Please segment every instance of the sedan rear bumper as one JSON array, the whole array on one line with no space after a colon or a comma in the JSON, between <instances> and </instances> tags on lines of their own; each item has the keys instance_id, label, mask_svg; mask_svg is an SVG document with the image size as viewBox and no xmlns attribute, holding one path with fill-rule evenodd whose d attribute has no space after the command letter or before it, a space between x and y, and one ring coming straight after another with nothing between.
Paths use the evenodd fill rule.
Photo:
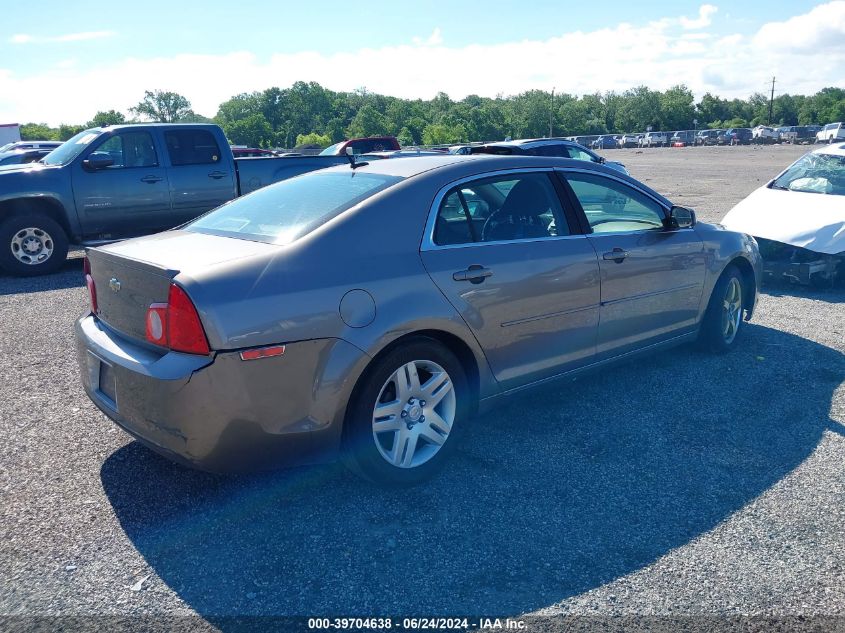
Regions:
<instances>
[{"instance_id":1,"label":"sedan rear bumper","mask_svg":"<svg viewBox=\"0 0 845 633\"><path fill-rule=\"evenodd\" d=\"M76 322L77 353L83 385L88 396L108 417L148 447L173 460L208 471L243 471L332 460L338 453L346 402L352 387L348 382L365 355L356 347L339 339L321 339L287 344L283 356L242 361L238 352L219 352L209 357L178 353L157 354L118 335L90 314Z\"/></svg>"}]
</instances>

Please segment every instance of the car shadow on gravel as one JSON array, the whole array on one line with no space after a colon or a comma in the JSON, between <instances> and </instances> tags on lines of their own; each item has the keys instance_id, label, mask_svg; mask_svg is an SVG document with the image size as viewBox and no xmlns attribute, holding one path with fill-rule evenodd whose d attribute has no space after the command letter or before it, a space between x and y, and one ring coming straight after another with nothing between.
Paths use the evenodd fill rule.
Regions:
<instances>
[{"instance_id":1,"label":"car shadow on gravel","mask_svg":"<svg viewBox=\"0 0 845 633\"><path fill-rule=\"evenodd\" d=\"M382 490L360 481L336 465L294 469L263 476L227 477L192 471L170 463L134 442L111 454L101 469L101 481L125 533L156 573L188 606L225 631L232 615L471 615L518 614L554 604L640 569L719 524L767 490L810 456L825 432L843 433L841 426L829 418L832 394L845 378L845 357L835 350L777 330L749 324L740 348L725 356L711 356L685 347L527 394L474 421L458 454L436 480L411 490Z\"/></svg>"},{"instance_id":2,"label":"car shadow on gravel","mask_svg":"<svg viewBox=\"0 0 845 633\"><path fill-rule=\"evenodd\" d=\"M57 272L52 274L34 277L14 277L0 270L0 295L23 294L85 286L85 281L83 277L83 257L69 257Z\"/></svg>"}]
</instances>

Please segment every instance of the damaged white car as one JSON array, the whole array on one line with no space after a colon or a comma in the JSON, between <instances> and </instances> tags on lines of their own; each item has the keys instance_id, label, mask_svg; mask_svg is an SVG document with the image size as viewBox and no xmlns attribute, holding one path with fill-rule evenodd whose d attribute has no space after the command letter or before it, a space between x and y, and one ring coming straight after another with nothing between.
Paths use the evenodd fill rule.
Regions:
<instances>
[{"instance_id":1,"label":"damaged white car","mask_svg":"<svg viewBox=\"0 0 845 633\"><path fill-rule=\"evenodd\" d=\"M770 182L755 191L729 211L721 223L728 229L749 234L757 239L764 262L764 274L768 277L785 278L804 284L830 284L837 278L845 279L845 144L839 143L817 149L803 156Z\"/></svg>"}]
</instances>

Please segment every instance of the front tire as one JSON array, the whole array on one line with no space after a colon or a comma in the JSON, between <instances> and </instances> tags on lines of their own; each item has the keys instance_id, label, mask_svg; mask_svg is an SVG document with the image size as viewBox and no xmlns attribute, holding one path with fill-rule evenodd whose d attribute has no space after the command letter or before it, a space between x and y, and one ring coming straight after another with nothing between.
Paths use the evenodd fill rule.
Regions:
<instances>
[{"instance_id":1,"label":"front tire","mask_svg":"<svg viewBox=\"0 0 845 633\"><path fill-rule=\"evenodd\" d=\"M736 267L731 265L722 273L713 290L701 326L699 337L699 342L704 349L717 353L725 353L735 346L743 322L744 300L745 292L742 275Z\"/></svg>"},{"instance_id":2,"label":"front tire","mask_svg":"<svg viewBox=\"0 0 845 633\"><path fill-rule=\"evenodd\" d=\"M375 361L362 378L350 403L344 430L343 460L351 471L377 484L387 486L411 486L430 478L441 468L454 448L468 418L470 394L462 365L452 352L435 339L419 338L408 342Z\"/></svg>"},{"instance_id":3,"label":"front tire","mask_svg":"<svg viewBox=\"0 0 845 633\"><path fill-rule=\"evenodd\" d=\"M50 217L42 214L34 214L22 216L11 216L0 222L0 267L15 276L34 276L52 273L58 270L66 260L68 249L68 239L62 227Z\"/></svg>"}]
</instances>

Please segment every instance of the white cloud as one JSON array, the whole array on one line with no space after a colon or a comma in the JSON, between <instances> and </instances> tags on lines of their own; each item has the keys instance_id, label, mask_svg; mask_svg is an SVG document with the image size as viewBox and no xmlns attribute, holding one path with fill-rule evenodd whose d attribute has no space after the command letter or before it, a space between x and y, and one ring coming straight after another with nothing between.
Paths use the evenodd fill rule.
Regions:
<instances>
[{"instance_id":1,"label":"white cloud","mask_svg":"<svg viewBox=\"0 0 845 633\"><path fill-rule=\"evenodd\" d=\"M17 44L40 43L56 43L84 41L107 38L115 36L115 31L93 31L72 33L53 36L35 36L28 34L15 34L9 40L10 43Z\"/></svg>"},{"instance_id":2,"label":"white cloud","mask_svg":"<svg viewBox=\"0 0 845 633\"><path fill-rule=\"evenodd\" d=\"M718 7L708 4L704 4L699 9L699 13L698 18L692 19L685 17L681 17L679 20L682 28L690 30L704 28L710 25L712 21L711 16L718 11Z\"/></svg>"},{"instance_id":3,"label":"white cloud","mask_svg":"<svg viewBox=\"0 0 845 633\"><path fill-rule=\"evenodd\" d=\"M416 37L412 38L413 43L418 46L423 44L431 46L436 46L442 44L443 40L441 30L439 27L434 29L430 36L424 40L420 37Z\"/></svg>"},{"instance_id":4,"label":"white cloud","mask_svg":"<svg viewBox=\"0 0 845 633\"><path fill-rule=\"evenodd\" d=\"M845 1L837 0L814 8L806 14L795 16L783 22L775 22L764 25L754 38L754 44L763 49L790 53L811 54L823 49L836 48L840 53L845 50Z\"/></svg>"},{"instance_id":5,"label":"white cloud","mask_svg":"<svg viewBox=\"0 0 845 633\"><path fill-rule=\"evenodd\" d=\"M69 63L24 76L7 65L0 69L0 121L44 121L52 124L87 121L99 110L125 110L141 101L145 89L173 90L187 96L195 111L212 117L220 103L238 93L287 86L298 80L315 81L333 90L351 90L365 85L369 91L404 97L430 98L442 90L456 100L473 93L488 96L517 93L536 88L579 94L610 90L621 91L642 84L660 90L684 82L700 96L707 90L731 99L764 90L766 81L774 74L778 77L778 90L810 95L825 86L845 84L845 1L839 0L780 23L768 23L755 32L720 37L708 30L689 32L676 17L638 25L625 23L591 32L573 31L545 40L514 41L488 45L470 44L449 45L449 34L435 29L428 38L397 46L365 48L333 54L306 51L262 58L245 51L213 55L182 54L170 57L119 59L91 68ZM807 38L787 39L781 48L775 38L788 36L783 30L812 23L826 35L822 42L802 48L800 59L791 51ZM73 95L70 99L55 100L55 95ZM699 18L713 14L701 8ZM824 16L825 26L815 22Z\"/></svg>"}]
</instances>

